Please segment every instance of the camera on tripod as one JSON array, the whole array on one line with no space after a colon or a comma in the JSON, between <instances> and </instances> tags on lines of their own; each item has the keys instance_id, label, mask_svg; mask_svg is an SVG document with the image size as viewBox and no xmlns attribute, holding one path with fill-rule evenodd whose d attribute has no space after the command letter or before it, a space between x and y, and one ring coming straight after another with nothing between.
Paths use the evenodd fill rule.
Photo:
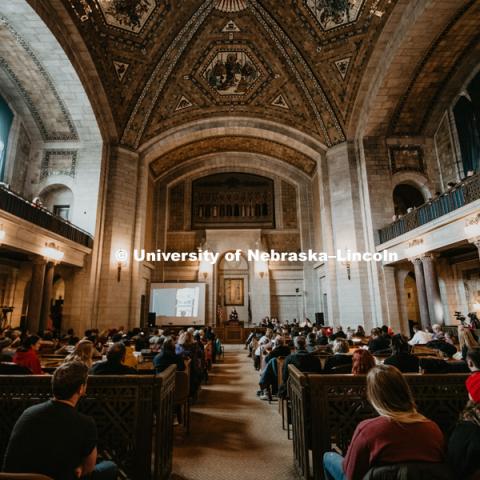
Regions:
<instances>
[{"instance_id":1,"label":"camera on tripod","mask_svg":"<svg viewBox=\"0 0 480 480\"><path fill-rule=\"evenodd\" d=\"M463 324L466 318L465 317L461 312L455 311L454 313L454 317L455 317L457 321Z\"/></svg>"}]
</instances>

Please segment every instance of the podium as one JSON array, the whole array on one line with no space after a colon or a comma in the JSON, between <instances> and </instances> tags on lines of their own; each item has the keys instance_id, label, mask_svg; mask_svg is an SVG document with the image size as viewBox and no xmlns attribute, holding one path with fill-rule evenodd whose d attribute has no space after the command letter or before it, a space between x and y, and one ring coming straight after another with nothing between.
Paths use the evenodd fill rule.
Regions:
<instances>
[{"instance_id":1,"label":"podium","mask_svg":"<svg viewBox=\"0 0 480 480\"><path fill-rule=\"evenodd\" d=\"M237 320L232 320L224 322L225 333L224 336L224 343L231 344L242 344L243 340L244 322Z\"/></svg>"}]
</instances>

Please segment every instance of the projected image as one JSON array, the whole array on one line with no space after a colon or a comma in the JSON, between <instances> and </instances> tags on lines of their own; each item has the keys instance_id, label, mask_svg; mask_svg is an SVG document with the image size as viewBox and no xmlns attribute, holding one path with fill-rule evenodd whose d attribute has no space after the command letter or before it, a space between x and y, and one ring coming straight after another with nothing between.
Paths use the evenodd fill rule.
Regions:
<instances>
[{"instance_id":1,"label":"projected image","mask_svg":"<svg viewBox=\"0 0 480 480\"><path fill-rule=\"evenodd\" d=\"M205 288L203 285L191 284L185 284L182 286L175 284L152 284L150 311L155 312L157 318L161 322L168 324L182 324L182 319L185 319L185 324L190 322L203 324L205 315Z\"/></svg>"}]
</instances>

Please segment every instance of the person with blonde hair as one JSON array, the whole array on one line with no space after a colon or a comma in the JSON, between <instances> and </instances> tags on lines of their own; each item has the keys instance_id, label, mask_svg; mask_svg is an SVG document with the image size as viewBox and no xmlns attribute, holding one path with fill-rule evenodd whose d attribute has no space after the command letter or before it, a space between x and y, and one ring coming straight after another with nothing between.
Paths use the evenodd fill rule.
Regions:
<instances>
[{"instance_id":1,"label":"person with blonde hair","mask_svg":"<svg viewBox=\"0 0 480 480\"><path fill-rule=\"evenodd\" d=\"M84 364L89 368L91 368L93 363L93 357L94 347L93 343L89 340L85 340L85 339L78 342L75 347L74 351L68 355L65 359L63 363L66 363L76 361L80 362Z\"/></svg>"},{"instance_id":2,"label":"person with blonde hair","mask_svg":"<svg viewBox=\"0 0 480 480\"><path fill-rule=\"evenodd\" d=\"M467 359L466 358L467 352L470 349L474 349L480 347L479 343L478 343L470 329L466 327L461 323L458 327L458 337L461 355L463 360Z\"/></svg>"},{"instance_id":3,"label":"person with blonde hair","mask_svg":"<svg viewBox=\"0 0 480 480\"><path fill-rule=\"evenodd\" d=\"M443 434L438 426L418 412L410 389L404 377L397 368L387 365L378 365L369 371L367 378L367 399L379 416L362 422L357 426L345 458L337 453L329 452L324 455L325 476L327 480L362 480L372 467L410 463L439 465L445 460L445 444Z\"/></svg>"}]
</instances>

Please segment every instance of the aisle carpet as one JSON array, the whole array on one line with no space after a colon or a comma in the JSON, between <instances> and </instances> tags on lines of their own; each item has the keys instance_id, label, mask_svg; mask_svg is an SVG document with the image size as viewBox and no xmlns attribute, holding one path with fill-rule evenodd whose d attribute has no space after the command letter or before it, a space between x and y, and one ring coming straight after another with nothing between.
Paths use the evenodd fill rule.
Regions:
<instances>
[{"instance_id":1,"label":"aisle carpet","mask_svg":"<svg viewBox=\"0 0 480 480\"><path fill-rule=\"evenodd\" d=\"M278 412L277 402L270 405L256 397L258 386L258 374L253 368L252 360L247 357L247 352L240 346L225 346L225 359L214 366L211 372L208 385L203 386L197 403L192 407L191 435L184 435L179 427L176 427L173 473L172 480L289 480L296 478L293 467L293 447L281 425L281 417Z\"/></svg>"}]
</instances>

